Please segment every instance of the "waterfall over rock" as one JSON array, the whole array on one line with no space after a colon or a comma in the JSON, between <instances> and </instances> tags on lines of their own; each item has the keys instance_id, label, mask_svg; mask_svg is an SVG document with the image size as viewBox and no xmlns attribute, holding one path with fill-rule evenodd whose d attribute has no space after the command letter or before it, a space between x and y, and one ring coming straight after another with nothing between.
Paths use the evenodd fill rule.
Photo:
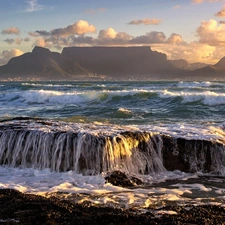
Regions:
<instances>
[{"instance_id":1,"label":"waterfall over rock","mask_svg":"<svg viewBox=\"0 0 225 225\"><path fill-rule=\"evenodd\" d=\"M103 126L88 128L90 127L80 124L72 125L68 123L26 119L28 120L13 120L0 123L0 164L12 167L20 167L25 168L30 167L40 169L49 168L53 171L67 171L71 170L77 173L81 173L85 175L91 175L110 172L117 170L130 174L145 174L156 173L168 170L180 170L186 172L212 172L218 174L225 174L225 147L222 143L218 143L214 141L200 140L187 140L183 138L172 137L158 132L149 132L137 130L126 130L120 129L109 132L108 126L106 131Z\"/></svg>"}]
</instances>

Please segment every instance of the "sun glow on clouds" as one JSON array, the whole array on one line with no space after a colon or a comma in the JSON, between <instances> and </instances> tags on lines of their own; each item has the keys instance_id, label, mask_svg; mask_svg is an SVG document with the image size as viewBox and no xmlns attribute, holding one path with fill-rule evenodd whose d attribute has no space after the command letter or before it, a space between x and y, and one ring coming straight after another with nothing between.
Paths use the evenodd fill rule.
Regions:
<instances>
[{"instance_id":1,"label":"sun glow on clouds","mask_svg":"<svg viewBox=\"0 0 225 225\"><path fill-rule=\"evenodd\" d=\"M149 25L157 25L161 23L162 21L162 20L154 18L150 19L149 18L145 18L141 20L133 20L128 23L130 25L142 25L140 24Z\"/></svg>"},{"instance_id":2,"label":"sun glow on clouds","mask_svg":"<svg viewBox=\"0 0 225 225\"><path fill-rule=\"evenodd\" d=\"M10 27L10 28L2 30L2 32L1 33L5 35L8 34L6 35L11 34L19 35L20 31L21 30L15 27Z\"/></svg>"},{"instance_id":3,"label":"sun glow on clouds","mask_svg":"<svg viewBox=\"0 0 225 225\"><path fill-rule=\"evenodd\" d=\"M224 2L224 0L191 0L193 4L200 4L206 2L212 2L210 3L217 2Z\"/></svg>"},{"instance_id":4,"label":"sun glow on clouds","mask_svg":"<svg viewBox=\"0 0 225 225\"><path fill-rule=\"evenodd\" d=\"M225 5L224 5L222 10L216 13L215 16L225 18Z\"/></svg>"},{"instance_id":5,"label":"sun glow on clouds","mask_svg":"<svg viewBox=\"0 0 225 225\"><path fill-rule=\"evenodd\" d=\"M10 51L6 50L3 51L0 55L0 64L4 64L8 62L8 60L9 60L13 57L19 56L23 54L23 52L19 49L11 49Z\"/></svg>"},{"instance_id":6,"label":"sun glow on clouds","mask_svg":"<svg viewBox=\"0 0 225 225\"><path fill-rule=\"evenodd\" d=\"M168 59L172 60L177 59L184 59L191 63L198 62L203 62L215 64L218 60L222 58L224 55L225 48L221 48L219 49L213 46L197 42L191 42L193 43L179 45L163 44L165 45L157 44L151 45L152 50L164 53L166 54Z\"/></svg>"},{"instance_id":7,"label":"sun glow on clouds","mask_svg":"<svg viewBox=\"0 0 225 225\"><path fill-rule=\"evenodd\" d=\"M60 28L54 29L49 32L50 31L41 31L37 30L35 33L38 35L45 36L58 36L67 37L71 35L82 35L86 33L94 33L96 32L96 28L92 25L88 25L90 24L88 22L83 20L79 20L79 21L75 23L64 28Z\"/></svg>"},{"instance_id":8,"label":"sun glow on clouds","mask_svg":"<svg viewBox=\"0 0 225 225\"><path fill-rule=\"evenodd\" d=\"M99 33L99 34L98 38L102 39L103 38L115 38L117 34L117 33L113 28L109 28L106 30L101 30Z\"/></svg>"},{"instance_id":9,"label":"sun glow on clouds","mask_svg":"<svg viewBox=\"0 0 225 225\"><path fill-rule=\"evenodd\" d=\"M204 43L213 46L225 46L225 24L218 24L218 22L212 19L208 21L202 21L201 25L197 29L197 34L199 37L199 41L200 43Z\"/></svg>"},{"instance_id":10,"label":"sun glow on clouds","mask_svg":"<svg viewBox=\"0 0 225 225\"><path fill-rule=\"evenodd\" d=\"M21 37L25 34L21 29L13 26L0 31L2 35L10 36L1 40L9 45L18 45L22 46L25 42L31 42L30 46L38 46L57 49L60 50L64 47L73 46L121 46L144 45L148 45L154 50L167 54L168 59L184 59L190 62L194 62L199 61L209 63L216 63L220 58L224 56L225 48L225 21L222 20L218 21L211 19L207 21L199 21L197 25L194 29L195 40L189 43L186 42L184 38L174 27L169 34L156 28L160 23L160 28L169 21L158 19L156 14L156 18L138 18L129 22L124 24L135 29L142 29L146 28L146 32L135 36L131 35L124 30L119 31L109 24L108 28L97 30L96 24L91 25L93 21L80 20L63 27L54 28L50 30L34 30L26 33L30 37ZM39 4L40 1L36 0L25 0L26 6L25 12L33 12L48 9L44 6ZM203 3L211 4L217 2L225 2L225 0L189 0L189 4L192 4L192 7L199 7L198 5ZM97 16L92 14L106 12L106 8L99 7L95 9L91 8L86 10L81 11L86 15ZM212 12L212 17L225 18L225 6L224 4L219 12L219 10ZM14 55L9 49L4 55L0 55L0 62L4 62ZM185 8L183 4L180 5L170 6L170 11L176 13ZM154 25L156 29L152 29L152 27L147 25Z\"/></svg>"},{"instance_id":11,"label":"sun glow on clouds","mask_svg":"<svg viewBox=\"0 0 225 225\"><path fill-rule=\"evenodd\" d=\"M175 5L175 7L174 5L172 9L177 9L181 8L181 5Z\"/></svg>"}]
</instances>

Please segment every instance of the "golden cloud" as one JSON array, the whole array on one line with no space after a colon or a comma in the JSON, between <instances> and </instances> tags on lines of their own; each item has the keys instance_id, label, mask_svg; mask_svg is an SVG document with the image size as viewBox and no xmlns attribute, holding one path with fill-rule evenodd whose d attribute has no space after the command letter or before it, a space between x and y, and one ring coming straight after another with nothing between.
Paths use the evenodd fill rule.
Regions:
<instances>
[{"instance_id":1,"label":"golden cloud","mask_svg":"<svg viewBox=\"0 0 225 225\"><path fill-rule=\"evenodd\" d=\"M12 34L19 35L20 31L21 30L15 27L12 27L1 31L2 34Z\"/></svg>"},{"instance_id":2,"label":"golden cloud","mask_svg":"<svg viewBox=\"0 0 225 225\"><path fill-rule=\"evenodd\" d=\"M169 38L168 38L167 42L173 44L178 44L183 42L183 40L181 36L181 35L174 33L173 32Z\"/></svg>"},{"instance_id":3,"label":"golden cloud","mask_svg":"<svg viewBox=\"0 0 225 225\"><path fill-rule=\"evenodd\" d=\"M207 45L208 44L204 44L197 42L193 42L189 44L179 45L172 45L168 43L166 44L155 44L151 45L151 49L156 51L161 52L167 55L168 59L172 60L177 59L184 59L188 61L190 63L198 62L202 62L212 64L216 63L221 57L218 56L220 55L215 54L216 50L218 54L218 50L216 47ZM224 51L224 47L222 51L220 52Z\"/></svg>"},{"instance_id":4,"label":"golden cloud","mask_svg":"<svg viewBox=\"0 0 225 225\"><path fill-rule=\"evenodd\" d=\"M162 21L162 20L154 18L151 19L147 18L143 18L145 19L137 20L133 20L128 23L128 24L133 25L142 25L140 24L149 25L157 25L161 23Z\"/></svg>"},{"instance_id":5,"label":"golden cloud","mask_svg":"<svg viewBox=\"0 0 225 225\"><path fill-rule=\"evenodd\" d=\"M19 49L11 49L10 51L8 50L4 50L0 55L0 65L4 65L5 64L13 57L19 56L23 54L23 52Z\"/></svg>"},{"instance_id":6,"label":"golden cloud","mask_svg":"<svg viewBox=\"0 0 225 225\"><path fill-rule=\"evenodd\" d=\"M49 32L50 31L40 31L38 30L29 34L32 36L36 36L38 35L45 36L58 36L67 37L73 35L82 35L88 33L94 33L96 32L96 28L92 25L90 25L87 21L81 20L79 20L79 21L75 23L64 28L60 28L54 29Z\"/></svg>"},{"instance_id":7,"label":"golden cloud","mask_svg":"<svg viewBox=\"0 0 225 225\"><path fill-rule=\"evenodd\" d=\"M224 0L191 0L193 4L198 4L206 2L212 3L215 2L224 2Z\"/></svg>"},{"instance_id":8,"label":"golden cloud","mask_svg":"<svg viewBox=\"0 0 225 225\"><path fill-rule=\"evenodd\" d=\"M195 4L199 4L205 1L206 0L192 0L192 3Z\"/></svg>"},{"instance_id":9,"label":"golden cloud","mask_svg":"<svg viewBox=\"0 0 225 225\"><path fill-rule=\"evenodd\" d=\"M176 5L171 8L173 9L177 9L181 8L181 5Z\"/></svg>"},{"instance_id":10,"label":"golden cloud","mask_svg":"<svg viewBox=\"0 0 225 225\"><path fill-rule=\"evenodd\" d=\"M100 30L98 38L101 39L107 38L111 39L116 37L117 33L113 28L109 28L106 30Z\"/></svg>"},{"instance_id":11,"label":"golden cloud","mask_svg":"<svg viewBox=\"0 0 225 225\"><path fill-rule=\"evenodd\" d=\"M199 37L199 42L207 44L213 46L225 46L225 25L221 23L219 25L217 21L210 19L212 20L206 21L202 21L200 27L197 28L197 34Z\"/></svg>"},{"instance_id":12,"label":"golden cloud","mask_svg":"<svg viewBox=\"0 0 225 225\"><path fill-rule=\"evenodd\" d=\"M223 17L221 18L225 17L225 5L224 5L222 10L216 13L215 16L219 17Z\"/></svg>"},{"instance_id":13,"label":"golden cloud","mask_svg":"<svg viewBox=\"0 0 225 225\"><path fill-rule=\"evenodd\" d=\"M35 46L46 47L51 48L52 47L51 43L47 42L46 41L44 38L37 38L32 46L34 47Z\"/></svg>"}]
</instances>

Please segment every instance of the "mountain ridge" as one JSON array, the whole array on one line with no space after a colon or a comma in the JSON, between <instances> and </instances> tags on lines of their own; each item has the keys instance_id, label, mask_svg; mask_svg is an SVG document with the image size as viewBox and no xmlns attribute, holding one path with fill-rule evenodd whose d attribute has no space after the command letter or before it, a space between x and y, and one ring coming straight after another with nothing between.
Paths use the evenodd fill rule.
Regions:
<instances>
[{"instance_id":1,"label":"mountain ridge","mask_svg":"<svg viewBox=\"0 0 225 225\"><path fill-rule=\"evenodd\" d=\"M214 65L190 64L184 60L167 60L166 54L151 50L150 46L109 47L65 47L61 53L53 52L46 48L35 46L32 52L24 53L23 55L10 59L6 65L0 66L0 80L14 79L25 80L35 79L40 80L111 80L115 79L124 80L206 80L222 79L225 80L225 56ZM189 69L191 68L198 68L196 69Z\"/></svg>"}]
</instances>

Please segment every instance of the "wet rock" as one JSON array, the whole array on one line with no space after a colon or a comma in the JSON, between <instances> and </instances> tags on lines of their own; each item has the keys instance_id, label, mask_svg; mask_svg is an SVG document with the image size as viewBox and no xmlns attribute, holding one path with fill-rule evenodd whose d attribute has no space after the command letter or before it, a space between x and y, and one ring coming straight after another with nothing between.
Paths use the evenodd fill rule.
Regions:
<instances>
[{"instance_id":1,"label":"wet rock","mask_svg":"<svg viewBox=\"0 0 225 225\"><path fill-rule=\"evenodd\" d=\"M81 132L80 128L69 130L61 130L59 123L40 119L34 119L27 117L16 117L18 118L0 121L0 131L1 153L0 165L9 165L12 167L33 167L39 169L43 169L47 165L51 170L59 172L73 170L77 173L81 173L87 175L99 174L103 172L107 172L119 167L124 171L128 171L133 174L148 174L156 172L179 170L185 172L194 172L213 173L221 176L225 163L225 145L215 140L206 140L179 138L159 133L155 133L144 131L129 131L121 130L111 134L103 131L97 135L91 132ZM132 186L132 181L129 177L127 182L123 177L125 186ZM46 148L43 152L43 144Z\"/></svg>"},{"instance_id":2,"label":"wet rock","mask_svg":"<svg viewBox=\"0 0 225 225\"><path fill-rule=\"evenodd\" d=\"M129 177L124 173L120 171L113 171L112 173L105 177L106 182L110 183L116 186L127 187L132 187L136 185L140 185L144 183L139 179L135 177Z\"/></svg>"},{"instance_id":3,"label":"wet rock","mask_svg":"<svg viewBox=\"0 0 225 225\"><path fill-rule=\"evenodd\" d=\"M175 138L170 136L162 135L163 145L162 150L163 160L163 164L167 170L171 171L175 170L179 170L185 172L195 172L200 171L204 173L208 173L211 172L215 174L220 174L221 168L225 164L224 154L225 150L225 146L220 143L214 141L208 140L190 140L182 138Z\"/></svg>"},{"instance_id":4,"label":"wet rock","mask_svg":"<svg viewBox=\"0 0 225 225\"><path fill-rule=\"evenodd\" d=\"M134 209L124 209L100 206L93 206L90 204L75 204L71 202L63 200L53 197L47 198L30 194L24 194L14 190L6 189L0 189L0 224L15 225L28 225L32 224L37 225L50 224L58 225L56 224L65 225L71 224L82 225L96 225L100 224L109 225L143 225L151 224L155 225L159 224L166 225L191 224L206 225L225 224L225 209L224 207L209 205L196 206L190 205L186 205L178 206L180 205L166 206L158 209L150 208L146 208L144 213ZM172 210L173 214L170 213Z\"/></svg>"}]
</instances>

